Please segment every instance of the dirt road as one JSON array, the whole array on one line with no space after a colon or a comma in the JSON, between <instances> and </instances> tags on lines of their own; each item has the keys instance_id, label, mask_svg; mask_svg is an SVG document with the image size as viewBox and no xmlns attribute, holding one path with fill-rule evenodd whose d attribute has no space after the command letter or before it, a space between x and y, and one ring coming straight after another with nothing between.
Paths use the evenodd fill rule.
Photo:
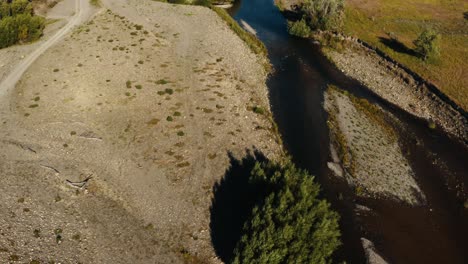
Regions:
<instances>
[{"instance_id":1,"label":"dirt road","mask_svg":"<svg viewBox=\"0 0 468 264\"><path fill-rule=\"evenodd\" d=\"M40 56L48 49L55 44L60 40L76 26L80 24L85 21L89 14L91 9L89 2L86 0L75 0L75 13L69 20L67 24L56 33L56 34L46 41L34 51L31 53L23 60L1 81L0 86L0 96L3 96L9 92L16 84L19 81L23 74L36 59Z\"/></svg>"}]
</instances>

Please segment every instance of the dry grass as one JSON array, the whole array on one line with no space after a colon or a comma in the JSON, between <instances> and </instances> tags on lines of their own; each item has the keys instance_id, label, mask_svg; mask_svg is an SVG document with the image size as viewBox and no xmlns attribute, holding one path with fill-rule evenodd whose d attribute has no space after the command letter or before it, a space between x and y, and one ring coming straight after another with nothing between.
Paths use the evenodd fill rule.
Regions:
<instances>
[{"instance_id":1,"label":"dry grass","mask_svg":"<svg viewBox=\"0 0 468 264\"><path fill-rule=\"evenodd\" d=\"M379 0L375 1L363 0L348 0L346 10L346 22L344 28L346 33L357 37L384 51L391 57L410 68L425 78L436 84L443 92L465 109L468 109L468 79L467 75L468 61L467 43L468 39L467 20L464 19L463 14L468 8L468 2L459 0L449 1L421 0ZM397 36L399 41L410 50L414 48L412 42L422 30L427 27L435 28L442 36L441 45L441 55L438 60L427 63L412 55L385 45L380 38L388 38L386 32L392 32Z\"/></svg>"}]
</instances>

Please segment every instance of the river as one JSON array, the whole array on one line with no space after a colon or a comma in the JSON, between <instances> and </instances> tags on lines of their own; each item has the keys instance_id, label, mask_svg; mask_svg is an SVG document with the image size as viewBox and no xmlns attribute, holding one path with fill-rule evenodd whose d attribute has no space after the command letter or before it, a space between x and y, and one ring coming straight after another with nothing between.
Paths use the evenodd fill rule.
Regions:
<instances>
[{"instance_id":1,"label":"river","mask_svg":"<svg viewBox=\"0 0 468 264\"><path fill-rule=\"evenodd\" d=\"M335 262L346 261L350 263L365 263L364 251L359 238L365 237L373 241L378 252L390 263L468 263L468 213L463 204L467 199L468 175L468 151L465 146L447 136L442 131L429 129L426 122L410 115L381 99L356 81L348 78L333 66L321 52L320 47L311 40L295 38L287 34L287 23L284 17L274 5L272 0L240 0L228 11L238 21L244 21L256 31L258 37L267 47L274 70L267 82L269 90L271 107L287 150L298 165L315 175L322 186L325 196L331 201L334 208L342 215L341 223L343 245L335 256ZM416 175L416 179L427 199L427 204L415 207L408 206L396 201L380 199L369 199L357 198L345 184L331 178L325 164L329 161L329 145L328 128L326 124L327 115L323 108L323 97L325 89L329 84L333 84L386 109L398 118L403 125L400 131L400 144ZM363 205L372 209L372 213L356 216L354 209L355 204Z\"/></svg>"}]
</instances>

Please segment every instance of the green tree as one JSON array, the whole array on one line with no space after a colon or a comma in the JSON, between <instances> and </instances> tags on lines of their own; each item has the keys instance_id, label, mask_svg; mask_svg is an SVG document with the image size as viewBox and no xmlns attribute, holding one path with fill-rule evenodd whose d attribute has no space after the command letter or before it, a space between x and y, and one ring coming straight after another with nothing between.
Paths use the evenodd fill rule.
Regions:
<instances>
[{"instance_id":1,"label":"green tree","mask_svg":"<svg viewBox=\"0 0 468 264\"><path fill-rule=\"evenodd\" d=\"M426 29L419 35L417 39L413 41L414 45L416 46L415 50L418 55L424 60L437 57L440 53L439 49L439 45L440 35L435 31L431 29Z\"/></svg>"},{"instance_id":2,"label":"green tree","mask_svg":"<svg viewBox=\"0 0 468 264\"><path fill-rule=\"evenodd\" d=\"M342 20L344 13L344 0L304 0L304 4L302 6L302 11L307 17L309 21L309 24L312 29L327 30L335 30L341 27Z\"/></svg>"},{"instance_id":3,"label":"green tree","mask_svg":"<svg viewBox=\"0 0 468 264\"><path fill-rule=\"evenodd\" d=\"M283 166L270 162L268 163L257 163L251 173L251 180L258 186L263 186L262 190L265 194L254 208L250 217L245 223L242 236L235 249L233 263L263 263L267 264L286 263L330 263L332 254L340 245L340 235L338 223L339 217L337 213L331 210L328 202L319 198L320 187L306 171L297 169L290 161Z\"/></svg>"}]
</instances>

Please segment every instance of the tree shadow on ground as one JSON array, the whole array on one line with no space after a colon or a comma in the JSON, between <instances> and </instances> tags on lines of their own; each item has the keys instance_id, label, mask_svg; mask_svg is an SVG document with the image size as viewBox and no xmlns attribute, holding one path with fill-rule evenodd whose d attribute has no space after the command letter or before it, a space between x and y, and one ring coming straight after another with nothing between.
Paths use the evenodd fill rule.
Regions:
<instances>
[{"instance_id":1,"label":"tree shadow on ground","mask_svg":"<svg viewBox=\"0 0 468 264\"><path fill-rule=\"evenodd\" d=\"M249 181L250 174L256 162L264 162L268 160L263 154L256 150L253 151L247 150L247 155L241 160L236 159L229 151L230 166L227 170L222 180L213 186L213 191L214 195L210 209L211 217L210 222L211 240L217 255L224 262L228 262L232 259L234 250L237 243L241 237L241 231L244 223L250 215L252 210L261 194L262 186L256 186Z\"/></svg>"},{"instance_id":2,"label":"tree shadow on ground","mask_svg":"<svg viewBox=\"0 0 468 264\"><path fill-rule=\"evenodd\" d=\"M379 41L386 46L390 48L396 52L401 53L407 54L413 56L417 56L417 54L413 49L409 48L403 43L396 39L383 37L379 37Z\"/></svg>"}]
</instances>

